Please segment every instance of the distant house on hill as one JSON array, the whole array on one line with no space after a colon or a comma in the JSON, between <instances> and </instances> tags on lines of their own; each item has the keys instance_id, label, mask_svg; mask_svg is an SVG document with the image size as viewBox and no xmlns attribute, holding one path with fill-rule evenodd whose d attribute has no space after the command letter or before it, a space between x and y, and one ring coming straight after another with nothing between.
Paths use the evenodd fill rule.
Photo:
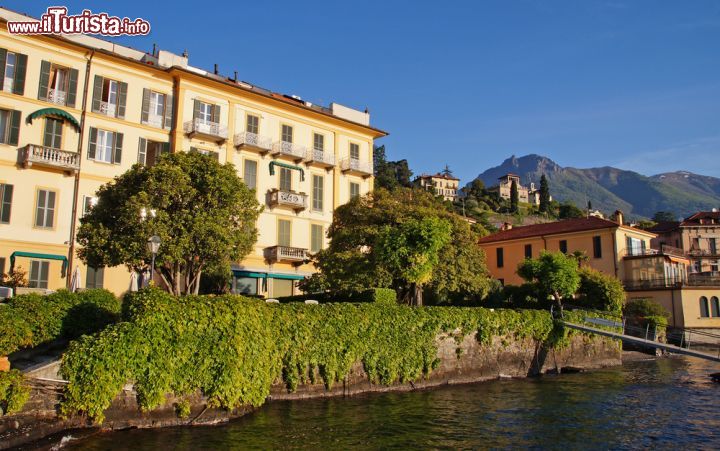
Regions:
<instances>
[{"instance_id":1,"label":"distant house on hill","mask_svg":"<svg viewBox=\"0 0 720 451\"><path fill-rule=\"evenodd\" d=\"M423 174L419 176L414 180L415 184L433 193L438 196L442 196L444 200L453 201L457 200L460 179L454 177L446 174L437 173L433 175Z\"/></svg>"},{"instance_id":2,"label":"distant house on hill","mask_svg":"<svg viewBox=\"0 0 720 451\"><path fill-rule=\"evenodd\" d=\"M526 187L521 184L520 175L509 173L498 179L498 185L488 188L488 191L497 193L502 198L508 200L511 198L511 189L513 181L516 183L518 191L518 198L520 202L536 205L540 205L540 193L533 182L530 182L530 186Z\"/></svg>"}]
</instances>

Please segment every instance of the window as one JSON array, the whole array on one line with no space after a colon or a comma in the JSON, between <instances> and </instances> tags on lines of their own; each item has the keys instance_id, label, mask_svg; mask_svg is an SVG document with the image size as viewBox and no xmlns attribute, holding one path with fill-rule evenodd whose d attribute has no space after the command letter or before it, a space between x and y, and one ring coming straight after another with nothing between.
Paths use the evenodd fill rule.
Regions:
<instances>
[{"instance_id":1,"label":"window","mask_svg":"<svg viewBox=\"0 0 720 451\"><path fill-rule=\"evenodd\" d=\"M292 191L292 174L291 170L287 168L281 167L279 173L280 181L279 185L279 189L283 191Z\"/></svg>"},{"instance_id":2,"label":"window","mask_svg":"<svg viewBox=\"0 0 720 451\"><path fill-rule=\"evenodd\" d=\"M97 204L97 197L91 196L83 196L83 201L82 216L84 216L89 213L92 208Z\"/></svg>"},{"instance_id":3,"label":"window","mask_svg":"<svg viewBox=\"0 0 720 451\"><path fill-rule=\"evenodd\" d=\"M14 186L7 184L0 184L0 223L7 224L10 222L11 210L12 203L13 191Z\"/></svg>"},{"instance_id":4,"label":"window","mask_svg":"<svg viewBox=\"0 0 720 451\"><path fill-rule=\"evenodd\" d=\"M169 143L165 143L139 138L138 159L138 163L144 166L151 167L155 165L163 154L169 153Z\"/></svg>"},{"instance_id":5,"label":"window","mask_svg":"<svg viewBox=\"0 0 720 451\"><path fill-rule=\"evenodd\" d=\"M322 152L324 151L324 135L318 134L319 133L314 133L313 138L313 149L317 151Z\"/></svg>"},{"instance_id":6,"label":"window","mask_svg":"<svg viewBox=\"0 0 720 451\"><path fill-rule=\"evenodd\" d=\"M360 196L360 186L358 183L350 182L350 199L352 199Z\"/></svg>"},{"instance_id":7,"label":"window","mask_svg":"<svg viewBox=\"0 0 720 451\"><path fill-rule=\"evenodd\" d=\"M103 288L104 276L104 268L93 268L88 266L87 269L86 279L86 283L85 287L88 289L99 288Z\"/></svg>"},{"instance_id":8,"label":"window","mask_svg":"<svg viewBox=\"0 0 720 451\"><path fill-rule=\"evenodd\" d=\"M292 127L288 125L282 125L281 137L281 141L289 143L293 143L293 127Z\"/></svg>"},{"instance_id":9,"label":"window","mask_svg":"<svg viewBox=\"0 0 720 451\"><path fill-rule=\"evenodd\" d=\"M259 279L248 277L235 277L235 286L234 293L238 294L253 295L257 295L257 280Z\"/></svg>"},{"instance_id":10,"label":"window","mask_svg":"<svg viewBox=\"0 0 720 451\"><path fill-rule=\"evenodd\" d=\"M162 93L150 90L145 88L143 92L141 116L141 122L148 125L161 128L170 128L172 125L172 97Z\"/></svg>"},{"instance_id":11,"label":"window","mask_svg":"<svg viewBox=\"0 0 720 451\"><path fill-rule=\"evenodd\" d=\"M278 245L280 246L291 247L291 221L287 220L279 219L278 222Z\"/></svg>"},{"instance_id":12,"label":"window","mask_svg":"<svg viewBox=\"0 0 720 451\"><path fill-rule=\"evenodd\" d=\"M220 123L220 113L221 109L220 106L205 102L195 99L194 102L193 119L198 121L202 124L207 125L215 125Z\"/></svg>"},{"instance_id":13,"label":"window","mask_svg":"<svg viewBox=\"0 0 720 451\"><path fill-rule=\"evenodd\" d=\"M122 82L96 75L95 77L92 104L92 111L114 117L124 118L125 114L125 105L127 94L127 83Z\"/></svg>"},{"instance_id":14,"label":"window","mask_svg":"<svg viewBox=\"0 0 720 451\"><path fill-rule=\"evenodd\" d=\"M711 316L714 317L720 317L720 301L717 296L713 296L710 300Z\"/></svg>"},{"instance_id":15,"label":"window","mask_svg":"<svg viewBox=\"0 0 720 451\"><path fill-rule=\"evenodd\" d=\"M496 251L496 256L497 268L501 268L504 267L504 249L502 248L497 248Z\"/></svg>"},{"instance_id":16,"label":"window","mask_svg":"<svg viewBox=\"0 0 720 451\"><path fill-rule=\"evenodd\" d=\"M350 143L350 158L355 160L359 160L360 158L360 151L359 144L354 143Z\"/></svg>"},{"instance_id":17,"label":"window","mask_svg":"<svg viewBox=\"0 0 720 451\"><path fill-rule=\"evenodd\" d=\"M699 301L700 305L700 315L702 318L706 318L710 316L709 313L709 308L708 301L707 297L703 296L701 296Z\"/></svg>"},{"instance_id":18,"label":"window","mask_svg":"<svg viewBox=\"0 0 720 451\"><path fill-rule=\"evenodd\" d=\"M0 110L0 144L17 145L18 143L21 112L14 110Z\"/></svg>"},{"instance_id":19,"label":"window","mask_svg":"<svg viewBox=\"0 0 720 451\"><path fill-rule=\"evenodd\" d=\"M195 152L212 158L217 161L219 161L219 152L218 152L211 150L194 147L190 147L190 152Z\"/></svg>"},{"instance_id":20,"label":"window","mask_svg":"<svg viewBox=\"0 0 720 451\"><path fill-rule=\"evenodd\" d=\"M259 117L257 116L248 114L246 118L246 132L255 134L259 134Z\"/></svg>"},{"instance_id":21,"label":"window","mask_svg":"<svg viewBox=\"0 0 720 451\"><path fill-rule=\"evenodd\" d=\"M203 122L207 123L212 122L212 105L207 103L201 102L200 104L199 119Z\"/></svg>"},{"instance_id":22,"label":"window","mask_svg":"<svg viewBox=\"0 0 720 451\"><path fill-rule=\"evenodd\" d=\"M530 244L526 244L524 248L525 256L526 259L531 259L532 257L532 245Z\"/></svg>"},{"instance_id":23,"label":"window","mask_svg":"<svg viewBox=\"0 0 720 451\"><path fill-rule=\"evenodd\" d=\"M75 106L78 76L78 70L68 68L53 64L47 61L42 61L40 73L38 93L38 99L62 105L66 105L71 107Z\"/></svg>"},{"instance_id":24,"label":"window","mask_svg":"<svg viewBox=\"0 0 720 451\"><path fill-rule=\"evenodd\" d=\"M323 249L323 243L324 233L322 225L312 224L311 227L311 241L310 252L315 253Z\"/></svg>"},{"instance_id":25,"label":"window","mask_svg":"<svg viewBox=\"0 0 720 451\"><path fill-rule=\"evenodd\" d=\"M602 244L601 237L599 236L594 236L593 239L593 254L594 258L602 258Z\"/></svg>"},{"instance_id":26,"label":"window","mask_svg":"<svg viewBox=\"0 0 720 451\"><path fill-rule=\"evenodd\" d=\"M324 189L324 177L320 175L313 175L312 180L312 206L313 210L318 211L323 211Z\"/></svg>"},{"instance_id":27,"label":"window","mask_svg":"<svg viewBox=\"0 0 720 451\"><path fill-rule=\"evenodd\" d=\"M717 255L717 239L715 238L710 238L708 239L709 243L709 247L710 253L712 255Z\"/></svg>"},{"instance_id":28,"label":"window","mask_svg":"<svg viewBox=\"0 0 720 451\"><path fill-rule=\"evenodd\" d=\"M60 149L62 141L62 130L63 122L58 119L47 117L45 120L45 124L44 139L43 146L55 149Z\"/></svg>"},{"instance_id":29,"label":"window","mask_svg":"<svg viewBox=\"0 0 720 451\"><path fill-rule=\"evenodd\" d=\"M53 191L41 189L37 191L37 200L35 224L36 227L51 228L54 226L54 220L56 193Z\"/></svg>"},{"instance_id":30,"label":"window","mask_svg":"<svg viewBox=\"0 0 720 451\"><path fill-rule=\"evenodd\" d=\"M644 255L646 246L645 241L634 237L626 236L626 251L627 255L635 256Z\"/></svg>"},{"instance_id":31,"label":"window","mask_svg":"<svg viewBox=\"0 0 720 451\"><path fill-rule=\"evenodd\" d=\"M559 248L560 252L566 254L568 253L567 240L560 240L559 243Z\"/></svg>"},{"instance_id":32,"label":"window","mask_svg":"<svg viewBox=\"0 0 720 451\"><path fill-rule=\"evenodd\" d=\"M243 180L248 187L252 189L257 189L257 162L253 160L247 160L247 158L244 162Z\"/></svg>"},{"instance_id":33,"label":"window","mask_svg":"<svg viewBox=\"0 0 720 451\"><path fill-rule=\"evenodd\" d=\"M89 135L88 158L100 162L119 164L121 163L123 135L122 133L108 131L91 127Z\"/></svg>"},{"instance_id":34,"label":"window","mask_svg":"<svg viewBox=\"0 0 720 451\"><path fill-rule=\"evenodd\" d=\"M48 287L49 261L44 261L32 260L30 263L30 267L29 286L32 288L40 288L47 289Z\"/></svg>"},{"instance_id":35,"label":"window","mask_svg":"<svg viewBox=\"0 0 720 451\"><path fill-rule=\"evenodd\" d=\"M276 297L291 296L293 292L293 281L284 279L272 279L272 297Z\"/></svg>"},{"instance_id":36,"label":"window","mask_svg":"<svg viewBox=\"0 0 720 451\"><path fill-rule=\"evenodd\" d=\"M6 260L4 257L0 257L0 275L5 274L5 268Z\"/></svg>"},{"instance_id":37,"label":"window","mask_svg":"<svg viewBox=\"0 0 720 451\"><path fill-rule=\"evenodd\" d=\"M11 52L4 49L0 49L0 72L2 76L0 80L0 90L21 95L24 93L24 89L27 60L27 55Z\"/></svg>"}]
</instances>

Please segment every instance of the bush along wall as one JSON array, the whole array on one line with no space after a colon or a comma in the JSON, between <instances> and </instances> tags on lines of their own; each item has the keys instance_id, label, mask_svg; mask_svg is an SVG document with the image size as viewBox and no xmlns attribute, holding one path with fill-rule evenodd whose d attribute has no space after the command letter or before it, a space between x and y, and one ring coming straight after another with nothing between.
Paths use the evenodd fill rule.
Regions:
<instances>
[{"instance_id":1,"label":"bush along wall","mask_svg":"<svg viewBox=\"0 0 720 451\"><path fill-rule=\"evenodd\" d=\"M93 333L118 320L120 311L120 302L111 292L101 289L93 289L75 293L64 290L48 295L26 294L11 298L0 307L0 356L7 355L20 349L35 346L61 338L75 338L88 333Z\"/></svg>"},{"instance_id":2,"label":"bush along wall","mask_svg":"<svg viewBox=\"0 0 720 451\"><path fill-rule=\"evenodd\" d=\"M12 370L5 372L0 372L0 416L7 414L11 414L20 411L29 398L30 394L30 390L21 372L17 370Z\"/></svg>"},{"instance_id":3,"label":"bush along wall","mask_svg":"<svg viewBox=\"0 0 720 451\"><path fill-rule=\"evenodd\" d=\"M547 312L444 307L411 308L387 302L310 305L300 304L267 304L261 300L232 296L190 296L178 298L156 289L145 289L124 298L123 322L110 326L95 336L84 336L72 343L63 358L61 373L69 382L61 408L64 415L83 413L101 423L105 410L127 382L134 383L141 409L149 410L163 404L168 393L181 397L201 390L211 407L233 408L243 405L259 406L264 403L273 383L281 378L291 391L317 372L328 387L343 379L355 362L362 362L371 382L384 384L417 379L437 366L436 336L442 331L453 332L459 343L464 335L477 331L478 340L488 344L494 336L513 335L518 338L532 338L539 341L554 340L556 326Z\"/></svg>"},{"instance_id":4,"label":"bush along wall","mask_svg":"<svg viewBox=\"0 0 720 451\"><path fill-rule=\"evenodd\" d=\"M301 302L308 300L316 300L321 303L333 303L350 302L354 303L371 302L384 302L397 303L397 294L393 289L387 288L373 288L364 291L341 293L325 293L305 294L281 297L277 299L282 303Z\"/></svg>"}]
</instances>

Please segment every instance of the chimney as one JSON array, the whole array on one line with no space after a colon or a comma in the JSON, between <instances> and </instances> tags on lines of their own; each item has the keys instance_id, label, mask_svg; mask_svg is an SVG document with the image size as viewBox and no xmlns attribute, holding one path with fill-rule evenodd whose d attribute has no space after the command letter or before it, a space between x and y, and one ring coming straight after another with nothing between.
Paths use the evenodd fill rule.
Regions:
<instances>
[{"instance_id":1,"label":"chimney","mask_svg":"<svg viewBox=\"0 0 720 451\"><path fill-rule=\"evenodd\" d=\"M620 225L623 225L624 223L624 216L622 211L620 210L616 210L615 213L614 212L616 222Z\"/></svg>"},{"instance_id":2,"label":"chimney","mask_svg":"<svg viewBox=\"0 0 720 451\"><path fill-rule=\"evenodd\" d=\"M506 222L504 222L501 227L501 229L502 231L511 230L513 227L512 223Z\"/></svg>"},{"instance_id":3,"label":"chimney","mask_svg":"<svg viewBox=\"0 0 720 451\"><path fill-rule=\"evenodd\" d=\"M218 65L216 62L214 65L214 73L216 76L219 72L218 69Z\"/></svg>"}]
</instances>

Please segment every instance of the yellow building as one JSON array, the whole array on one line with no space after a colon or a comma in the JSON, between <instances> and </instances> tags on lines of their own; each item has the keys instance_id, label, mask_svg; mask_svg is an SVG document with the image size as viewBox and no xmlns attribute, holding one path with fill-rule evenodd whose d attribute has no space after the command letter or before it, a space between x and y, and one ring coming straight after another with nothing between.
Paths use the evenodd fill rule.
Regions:
<instances>
[{"instance_id":1,"label":"yellow building","mask_svg":"<svg viewBox=\"0 0 720 451\"><path fill-rule=\"evenodd\" d=\"M55 289L65 287L76 265L82 270L81 287L102 286L120 294L129 288L130 276L125 267L88 269L74 255L74 237L79 218L94 204L96 189L137 164L152 165L163 152L198 151L235 165L239 176L256 191L258 200L265 208L258 221L259 237L253 252L243 261L233 265L235 292L281 296L295 292L295 282L315 271L307 257L325 246L334 208L373 189L373 141L387 133L371 126L369 114L334 103L325 108L292 96L283 95L189 65L188 58L162 50L146 53L87 36L18 36L7 33L7 20L29 20L25 16L0 8L0 163L0 271L8 271L11 265L27 270L32 287Z\"/></svg>"},{"instance_id":2,"label":"yellow building","mask_svg":"<svg viewBox=\"0 0 720 451\"><path fill-rule=\"evenodd\" d=\"M449 175L438 173L433 175L424 174L419 176L415 180L415 184L427 190L432 192L437 196L442 196L444 200L453 201L457 199L457 193L460 180Z\"/></svg>"}]
</instances>

